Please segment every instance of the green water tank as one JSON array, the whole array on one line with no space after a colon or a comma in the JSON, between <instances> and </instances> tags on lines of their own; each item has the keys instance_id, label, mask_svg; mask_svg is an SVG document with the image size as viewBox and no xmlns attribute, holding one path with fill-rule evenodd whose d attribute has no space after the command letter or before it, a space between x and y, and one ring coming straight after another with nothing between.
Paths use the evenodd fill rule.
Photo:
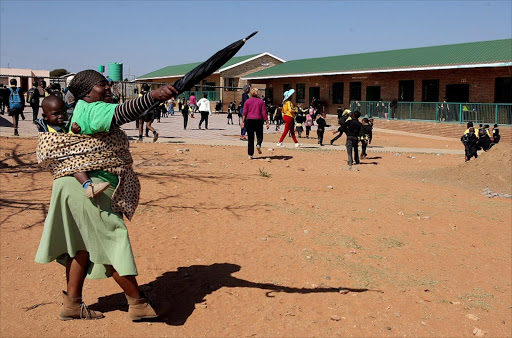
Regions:
<instances>
[{"instance_id":1,"label":"green water tank","mask_svg":"<svg viewBox=\"0 0 512 338\"><path fill-rule=\"evenodd\" d=\"M113 62L115 63L109 63L109 77L114 81L122 81L123 79L123 64L118 62Z\"/></svg>"},{"instance_id":2,"label":"green water tank","mask_svg":"<svg viewBox=\"0 0 512 338\"><path fill-rule=\"evenodd\" d=\"M99 65L98 68L98 72L103 73L105 70L105 66L103 65Z\"/></svg>"}]
</instances>

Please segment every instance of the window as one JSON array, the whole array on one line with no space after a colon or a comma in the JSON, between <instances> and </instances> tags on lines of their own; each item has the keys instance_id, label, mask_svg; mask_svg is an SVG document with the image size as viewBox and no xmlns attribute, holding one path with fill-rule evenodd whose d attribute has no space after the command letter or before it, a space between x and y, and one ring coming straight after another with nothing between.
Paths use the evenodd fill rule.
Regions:
<instances>
[{"instance_id":1,"label":"window","mask_svg":"<svg viewBox=\"0 0 512 338\"><path fill-rule=\"evenodd\" d=\"M399 88L398 101L402 101L413 102L414 100L414 80L403 80L399 81Z\"/></svg>"},{"instance_id":2,"label":"window","mask_svg":"<svg viewBox=\"0 0 512 338\"><path fill-rule=\"evenodd\" d=\"M380 101L381 99L381 87L379 86L367 86L366 89L366 101Z\"/></svg>"},{"instance_id":3,"label":"window","mask_svg":"<svg viewBox=\"0 0 512 338\"><path fill-rule=\"evenodd\" d=\"M231 91L236 90L233 88L237 85L236 84L235 78L228 78L228 87L230 87L226 90Z\"/></svg>"},{"instance_id":4,"label":"window","mask_svg":"<svg viewBox=\"0 0 512 338\"><path fill-rule=\"evenodd\" d=\"M464 103L469 102L470 86L469 84L448 84L450 85L446 85L446 94L447 102L457 102Z\"/></svg>"},{"instance_id":5,"label":"window","mask_svg":"<svg viewBox=\"0 0 512 338\"><path fill-rule=\"evenodd\" d=\"M350 101L355 100L361 100L361 95L362 82L350 82L349 95L349 97Z\"/></svg>"},{"instance_id":6,"label":"window","mask_svg":"<svg viewBox=\"0 0 512 338\"><path fill-rule=\"evenodd\" d=\"M299 103L304 103L305 101L305 85L304 83L300 83L296 85L296 102Z\"/></svg>"},{"instance_id":7,"label":"window","mask_svg":"<svg viewBox=\"0 0 512 338\"><path fill-rule=\"evenodd\" d=\"M310 106L314 98L318 100L319 102L320 98L320 87L309 87L309 98Z\"/></svg>"},{"instance_id":8,"label":"window","mask_svg":"<svg viewBox=\"0 0 512 338\"><path fill-rule=\"evenodd\" d=\"M512 77L505 77L501 78L496 78L495 81L495 103L512 103Z\"/></svg>"},{"instance_id":9,"label":"window","mask_svg":"<svg viewBox=\"0 0 512 338\"><path fill-rule=\"evenodd\" d=\"M439 102L439 81L438 79L436 80L423 80L422 87L422 101L425 102Z\"/></svg>"},{"instance_id":10,"label":"window","mask_svg":"<svg viewBox=\"0 0 512 338\"><path fill-rule=\"evenodd\" d=\"M335 104L339 104L343 103L344 85L344 83L342 82L335 82L337 83L333 83L332 90L332 103Z\"/></svg>"},{"instance_id":11,"label":"window","mask_svg":"<svg viewBox=\"0 0 512 338\"><path fill-rule=\"evenodd\" d=\"M283 93L289 90L290 89L292 89L292 85L290 84L284 84L283 87Z\"/></svg>"}]
</instances>

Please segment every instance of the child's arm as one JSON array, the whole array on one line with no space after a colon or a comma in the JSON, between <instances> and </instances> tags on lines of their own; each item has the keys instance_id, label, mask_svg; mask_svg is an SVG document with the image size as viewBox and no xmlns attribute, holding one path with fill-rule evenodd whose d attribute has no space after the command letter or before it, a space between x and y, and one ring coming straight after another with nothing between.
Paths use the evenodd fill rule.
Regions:
<instances>
[{"instance_id":1,"label":"child's arm","mask_svg":"<svg viewBox=\"0 0 512 338\"><path fill-rule=\"evenodd\" d=\"M71 132L72 130L73 134L80 134L81 130L80 126L75 122L73 122L71 128Z\"/></svg>"}]
</instances>

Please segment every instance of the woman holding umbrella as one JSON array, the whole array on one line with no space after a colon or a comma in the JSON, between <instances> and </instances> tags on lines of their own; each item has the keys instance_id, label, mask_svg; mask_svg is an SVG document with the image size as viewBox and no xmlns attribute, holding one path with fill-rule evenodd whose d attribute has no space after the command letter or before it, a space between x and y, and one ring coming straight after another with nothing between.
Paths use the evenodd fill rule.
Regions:
<instances>
[{"instance_id":1,"label":"woman holding umbrella","mask_svg":"<svg viewBox=\"0 0 512 338\"><path fill-rule=\"evenodd\" d=\"M302 145L298 142L295 136L294 127L294 123L295 113L297 112L297 108L293 106L292 102L288 99L294 94L295 90L291 89L284 93L283 105L282 110L283 120L285 124L284 130L276 146L282 146L282 143L287 133L290 132L293 140L296 148Z\"/></svg>"},{"instance_id":2,"label":"woman holding umbrella","mask_svg":"<svg viewBox=\"0 0 512 338\"><path fill-rule=\"evenodd\" d=\"M250 90L251 97L244 103L243 118L241 128L245 128L248 134L248 151L249 159L253 159L254 149L254 134L256 133L257 142L256 147L259 154L262 154L261 147L263 140L263 122L266 121L266 128L269 129L269 123L264 101L258 98L258 89L253 87Z\"/></svg>"},{"instance_id":3,"label":"woman holding umbrella","mask_svg":"<svg viewBox=\"0 0 512 338\"><path fill-rule=\"evenodd\" d=\"M138 204L140 185L132 166L133 161L130 154L128 138L119 126L138 119L152 105L177 96L177 90L169 85L161 87L120 105L111 103L112 95L110 85L103 75L92 69L78 72L68 86L77 101L72 120L78 123L84 135L73 135L62 133L41 133L36 153L41 166L51 171L54 178L50 205L42 236L35 260L39 263L48 263L56 260L66 267L66 291L62 292L63 303L59 316L61 320L82 319L98 319L103 317L102 313L88 309L82 300L82 292L85 278L96 279L112 277L123 290L129 305L128 315L133 320L155 318L158 314L139 290L136 278L137 271L127 229L123 219L123 214L130 220ZM108 181L112 186L92 201L85 197L82 187L70 173L87 170L93 181L98 182Z\"/></svg>"}]
</instances>

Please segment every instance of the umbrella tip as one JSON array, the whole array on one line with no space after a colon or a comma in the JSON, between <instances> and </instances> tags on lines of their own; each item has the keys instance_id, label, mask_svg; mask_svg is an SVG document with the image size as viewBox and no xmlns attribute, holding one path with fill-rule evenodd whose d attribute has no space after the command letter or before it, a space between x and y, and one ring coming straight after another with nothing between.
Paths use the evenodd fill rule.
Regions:
<instances>
[{"instance_id":1,"label":"umbrella tip","mask_svg":"<svg viewBox=\"0 0 512 338\"><path fill-rule=\"evenodd\" d=\"M245 42L246 41L258 33L258 31L256 31L254 32L242 40Z\"/></svg>"}]
</instances>

